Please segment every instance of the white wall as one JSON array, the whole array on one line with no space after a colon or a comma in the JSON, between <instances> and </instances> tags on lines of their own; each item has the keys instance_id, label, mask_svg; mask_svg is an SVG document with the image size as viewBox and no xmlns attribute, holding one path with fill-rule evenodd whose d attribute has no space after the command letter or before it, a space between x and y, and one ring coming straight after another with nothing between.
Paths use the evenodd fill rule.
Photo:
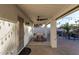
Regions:
<instances>
[{"instance_id":1,"label":"white wall","mask_svg":"<svg viewBox=\"0 0 79 59\"><path fill-rule=\"evenodd\" d=\"M13 51L14 52L13 50L16 48L15 41L16 43L15 36L15 24L13 23L1 20L0 21L0 28L1 26L0 33L0 54L8 54Z\"/></svg>"},{"instance_id":2,"label":"white wall","mask_svg":"<svg viewBox=\"0 0 79 59\"><path fill-rule=\"evenodd\" d=\"M32 33L32 27L27 25L24 25L24 33L26 34L24 35L24 46L26 46L31 39L30 38L34 34ZM31 27L31 29L29 27ZM29 31L30 30L30 31Z\"/></svg>"},{"instance_id":3,"label":"white wall","mask_svg":"<svg viewBox=\"0 0 79 59\"><path fill-rule=\"evenodd\" d=\"M4 19L0 19L0 20L5 20L5 21L8 21L13 24L13 26L11 26L14 29L13 32L14 33L13 36L11 38L8 38L8 40L5 42L4 46L0 46L1 50L0 50L2 53L1 54L7 54L7 51L9 51L9 54L10 52L13 52L13 54L17 54L17 49L19 45L19 38L18 37L19 34L18 34L18 30L19 30L18 24L19 24L17 20L17 16L19 16L25 19L24 20L27 20L27 18L25 17L26 15L23 14L15 5L12 5L10 4L9 5L8 4L6 5L5 3L4 5L0 5L0 17ZM8 27L8 25L5 25L5 26L1 25L4 28L1 30L1 32L0 32L0 36L2 36L3 37L5 34L7 34L8 31L12 31L12 29ZM27 36L24 37L27 38L26 42L28 43L29 42L29 39L27 38ZM5 39L3 39L5 41ZM13 26L15 26L13 27ZM26 31L27 32L27 30ZM4 33L2 34L2 33ZM0 38L1 39L1 37ZM7 22L6 22L7 23ZM1 41L0 41L1 42ZM7 43L6 43L7 42Z\"/></svg>"}]
</instances>

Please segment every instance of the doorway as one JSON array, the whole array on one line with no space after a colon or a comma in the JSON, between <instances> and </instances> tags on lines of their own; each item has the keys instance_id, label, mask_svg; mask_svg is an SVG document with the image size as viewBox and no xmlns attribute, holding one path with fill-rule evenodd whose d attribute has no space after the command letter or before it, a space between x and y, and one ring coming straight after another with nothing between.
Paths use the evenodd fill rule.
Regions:
<instances>
[{"instance_id":1,"label":"doorway","mask_svg":"<svg viewBox=\"0 0 79 59\"><path fill-rule=\"evenodd\" d=\"M18 49L20 49L18 51L22 49L24 46L24 26L23 22L24 24L24 19L22 17L18 16L19 26L19 45Z\"/></svg>"}]
</instances>

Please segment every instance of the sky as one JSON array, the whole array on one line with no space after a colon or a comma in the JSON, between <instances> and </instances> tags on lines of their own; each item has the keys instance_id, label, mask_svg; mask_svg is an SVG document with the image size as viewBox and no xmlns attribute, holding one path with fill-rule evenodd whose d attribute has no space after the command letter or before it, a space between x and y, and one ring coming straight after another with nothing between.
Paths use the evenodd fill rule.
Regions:
<instances>
[{"instance_id":1,"label":"sky","mask_svg":"<svg viewBox=\"0 0 79 59\"><path fill-rule=\"evenodd\" d=\"M79 20L79 11L77 11L69 15L57 20L57 27L59 27L64 24L67 23L71 24L75 24L76 23L74 22ZM78 21L78 23L79 23L79 22Z\"/></svg>"}]
</instances>

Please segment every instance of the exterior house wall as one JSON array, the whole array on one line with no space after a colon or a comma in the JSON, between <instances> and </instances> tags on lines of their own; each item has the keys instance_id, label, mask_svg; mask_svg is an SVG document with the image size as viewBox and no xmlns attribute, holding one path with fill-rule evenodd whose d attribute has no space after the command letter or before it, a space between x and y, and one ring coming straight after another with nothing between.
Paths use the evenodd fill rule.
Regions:
<instances>
[{"instance_id":1,"label":"exterior house wall","mask_svg":"<svg viewBox=\"0 0 79 59\"><path fill-rule=\"evenodd\" d=\"M4 4L4 5L0 5L0 17L4 19L0 19L0 20L6 21L7 22L8 21L8 22L13 24L13 26L11 26L12 27L12 29L9 28L8 26L7 29L5 30L5 27L3 25L0 25L1 27L4 27L4 29L2 31L0 30L1 32L0 32L0 35L2 35L2 33L1 32L4 32L4 35L7 34L7 32L12 31L14 33L13 36L11 37L9 41L9 38L7 38L7 41L5 41L3 40L4 43L1 43L1 41L0 41L0 44L4 44L0 46L0 54L17 54L18 52L17 52L17 48L19 46L19 44L18 45L19 41L18 40L19 40L19 34L18 33L19 32L19 22L17 21L17 16L19 16L22 17L24 20L27 20L27 18L25 17L25 15L16 7L16 5L9 4L9 5L7 4L8 5ZM29 39L26 40L27 42L29 42ZM24 43L24 45L27 45L27 43ZM28 32L27 30L25 34ZM8 29L11 29L8 31ZM14 29L14 31L11 30ZM5 25L6 27L7 25ZM0 38L2 40L1 37ZM4 38L5 39L5 37ZM12 42L14 42L12 43ZM4 30L5 30L5 31ZM4 46L3 46L4 45ZM10 46L11 45L11 46Z\"/></svg>"}]
</instances>

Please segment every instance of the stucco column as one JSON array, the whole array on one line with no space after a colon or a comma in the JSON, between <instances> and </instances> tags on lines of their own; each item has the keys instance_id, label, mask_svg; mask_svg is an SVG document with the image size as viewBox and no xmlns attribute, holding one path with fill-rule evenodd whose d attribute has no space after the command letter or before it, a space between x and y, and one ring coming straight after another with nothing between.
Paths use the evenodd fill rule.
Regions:
<instances>
[{"instance_id":1,"label":"stucco column","mask_svg":"<svg viewBox=\"0 0 79 59\"><path fill-rule=\"evenodd\" d=\"M56 24L56 20L52 20L51 23L50 35L50 39L51 47L53 48L57 48L57 37Z\"/></svg>"}]
</instances>

